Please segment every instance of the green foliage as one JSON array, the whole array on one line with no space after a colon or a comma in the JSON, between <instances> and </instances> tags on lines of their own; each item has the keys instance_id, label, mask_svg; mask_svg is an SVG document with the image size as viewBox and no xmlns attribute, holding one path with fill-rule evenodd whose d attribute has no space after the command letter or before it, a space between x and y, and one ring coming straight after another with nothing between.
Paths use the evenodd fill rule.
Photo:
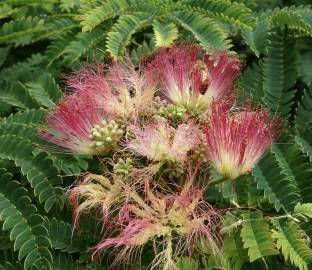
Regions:
<instances>
[{"instance_id":1,"label":"green foliage","mask_svg":"<svg viewBox=\"0 0 312 270\"><path fill-rule=\"evenodd\" d=\"M244 248L248 248L248 254L251 262L264 257L279 254L275 247L273 243L268 225L263 219L262 213L257 212L247 213L243 215L243 223L241 233L242 240L244 244Z\"/></svg>"},{"instance_id":2,"label":"green foliage","mask_svg":"<svg viewBox=\"0 0 312 270\"><path fill-rule=\"evenodd\" d=\"M3 222L2 229L7 231L8 230L10 234L10 240L14 242L14 250L18 252L18 261L24 261L24 269L29 269L34 266L43 269L49 269L52 260L52 256L49 250L51 243L48 237L48 232L43 223L43 218L38 212L35 206L31 204L31 200L27 194L27 189L21 187L17 181L12 180L12 175L6 172L2 169L0 172L0 178L2 185L0 193L0 218Z\"/></svg>"},{"instance_id":3,"label":"green foliage","mask_svg":"<svg viewBox=\"0 0 312 270\"><path fill-rule=\"evenodd\" d=\"M283 175L277 161L274 156L269 152L258 165L253 170L252 174L257 185L257 188L264 191L264 195L275 208L278 212L282 208L286 210L291 210L299 199L299 195L295 183L290 181L288 178Z\"/></svg>"},{"instance_id":4,"label":"green foliage","mask_svg":"<svg viewBox=\"0 0 312 270\"><path fill-rule=\"evenodd\" d=\"M78 231L73 228L71 209L66 200L66 190L74 183L81 172L92 171L101 174L103 170L94 159L64 154L44 146L38 135L48 110L52 109L64 95L64 76L79 67L84 62L108 62L121 56L128 50L131 57L137 62L143 57L149 57L158 47L169 47L175 42L179 43L188 42L197 43L209 50L231 49L236 51L241 58L244 66L237 85L238 96L251 97L255 103L268 107L271 113L283 117L282 129L287 131L248 175L241 178L232 184L225 183L217 187L207 188L207 195L214 207L223 209L234 218L230 220L226 217L222 225L226 227L220 240L220 254L215 254L208 248L195 250L196 260L190 260L186 257L178 258L179 269L284 269L310 269L312 255L310 245L312 210L312 93L312 10L307 1L209 0L96 0L24 1L8 0L0 3L0 223L0 269L67 269L106 269L115 255L105 253L102 260L91 262L92 249L102 238L105 228L99 227L100 221L91 217L84 219ZM142 251L143 257L149 258L153 247ZM137 269L135 265L129 264L127 270Z\"/></svg>"},{"instance_id":5,"label":"green foliage","mask_svg":"<svg viewBox=\"0 0 312 270\"><path fill-rule=\"evenodd\" d=\"M254 30L244 30L242 34L244 39L246 43L255 54L258 58L260 55L265 53L266 48L268 44L269 29L269 25L268 21L263 18L260 17L256 27Z\"/></svg>"},{"instance_id":6,"label":"green foliage","mask_svg":"<svg viewBox=\"0 0 312 270\"><path fill-rule=\"evenodd\" d=\"M32 42L35 34L37 34L45 29L43 20L36 17L29 17L25 18L22 18L10 21L4 24L3 25L0 32L0 43L10 44L14 44L15 46L19 46L28 44Z\"/></svg>"},{"instance_id":7,"label":"green foliage","mask_svg":"<svg viewBox=\"0 0 312 270\"><path fill-rule=\"evenodd\" d=\"M294 210L294 214L295 214L305 217L312 218L312 203L301 204L299 203L295 206Z\"/></svg>"},{"instance_id":8,"label":"green foliage","mask_svg":"<svg viewBox=\"0 0 312 270\"><path fill-rule=\"evenodd\" d=\"M299 103L297 110L297 113L295 119L295 123L298 129L303 129L310 130L311 128L312 122L312 118L311 120L312 113L310 109L312 105L312 95L310 91L306 89L305 89L303 94L302 99Z\"/></svg>"},{"instance_id":9,"label":"green foliage","mask_svg":"<svg viewBox=\"0 0 312 270\"><path fill-rule=\"evenodd\" d=\"M176 23L180 25L186 29L186 30L190 31L199 42L201 46L207 49L216 48L221 49L225 49L230 47L228 39L226 40L227 35L224 29L217 23L213 21L213 20L202 15L198 15L188 11L184 11L178 12L172 14L171 16Z\"/></svg>"},{"instance_id":10,"label":"green foliage","mask_svg":"<svg viewBox=\"0 0 312 270\"><path fill-rule=\"evenodd\" d=\"M106 46L108 51L115 57L122 55L126 46L129 45L131 37L133 34L142 28L150 25L154 18L148 13L142 13L135 15L137 16L131 15L125 15L119 18L116 24L115 23L111 30L108 34L107 42Z\"/></svg>"},{"instance_id":11,"label":"green foliage","mask_svg":"<svg viewBox=\"0 0 312 270\"><path fill-rule=\"evenodd\" d=\"M105 1L100 5L96 6L92 5L83 7L81 11L82 15L80 17L83 31L91 31L96 27L105 22L117 17L120 17L107 34L107 49L115 59L122 54L125 48L131 41L131 36L145 27L149 26L153 26L154 36L157 47L163 44L166 46L170 45L173 41L178 38L178 27L181 27L181 34L186 30L190 32L204 47L223 48L229 48L230 45L227 39L228 34L218 21L243 28L251 28L254 24L250 9L243 4L235 3L234 4L224 0L214 1L194 1L190 0L177 2L169 0L165 1L119 0ZM159 23L165 19L166 20L163 25ZM163 42L166 37L166 43Z\"/></svg>"},{"instance_id":12,"label":"green foliage","mask_svg":"<svg viewBox=\"0 0 312 270\"><path fill-rule=\"evenodd\" d=\"M272 24L279 27L286 28L286 27L292 30L295 30L298 34L303 35L312 36L312 28L311 13L312 15L310 8L302 7L297 7L294 6L290 7L286 7L281 9L277 9L273 11L271 18L271 20Z\"/></svg>"},{"instance_id":13,"label":"green foliage","mask_svg":"<svg viewBox=\"0 0 312 270\"><path fill-rule=\"evenodd\" d=\"M276 245L281 251L286 260L289 260L292 264L296 266L301 270L308 270L308 265L312 260L312 251L307 244L303 239L304 232L294 223L292 222L285 223L287 222L282 222L274 219L273 223L276 229L273 230L272 237L276 239Z\"/></svg>"},{"instance_id":14,"label":"green foliage","mask_svg":"<svg viewBox=\"0 0 312 270\"><path fill-rule=\"evenodd\" d=\"M26 84L27 87L31 96L43 107L50 108L54 107L55 104L63 95L54 78L50 73L42 73L37 79L36 81L30 82Z\"/></svg>"},{"instance_id":15,"label":"green foliage","mask_svg":"<svg viewBox=\"0 0 312 270\"><path fill-rule=\"evenodd\" d=\"M295 40L291 38L287 32L281 34L277 33L271 35L269 43L267 55L264 59L263 68L263 74L264 78L263 83L263 100L269 107L272 111L276 112L276 111L280 112L282 116L289 116L291 106L294 98L295 92L291 87L294 85L297 77L297 68Z\"/></svg>"},{"instance_id":16,"label":"green foliage","mask_svg":"<svg viewBox=\"0 0 312 270\"><path fill-rule=\"evenodd\" d=\"M310 134L307 134L303 136L297 135L296 134L295 140L296 144L300 146L302 152L306 154L309 158L311 163L312 161L312 151L311 136L308 135Z\"/></svg>"},{"instance_id":17,"label":"green foliage","mask_svg":"<svg viewBox=\"0 0 312 270\"><path fill-rule=\"evenodd\" d=\"M164 23L161 22L156 20L153 24L153 30L155 34L155 43L157 47L165 47L169 46L177 39L178 35L178 30L176 25L172 23L168 22L164 22Z\"/></svg>"},{"instance_id":18,"label":"green foliage","mask_svg":"<svg viewBox=\"0 0 312 270\"><path fill-rule=\"evenodd\" d=\"M225 236L223 248L225 257L230 261L230 264L234 270L236 270L241 269L244 264L249 261L249 258L246 249L244 249L242 240L238 232L236 231L235 231Z\"/></svg>"}]
</instances>

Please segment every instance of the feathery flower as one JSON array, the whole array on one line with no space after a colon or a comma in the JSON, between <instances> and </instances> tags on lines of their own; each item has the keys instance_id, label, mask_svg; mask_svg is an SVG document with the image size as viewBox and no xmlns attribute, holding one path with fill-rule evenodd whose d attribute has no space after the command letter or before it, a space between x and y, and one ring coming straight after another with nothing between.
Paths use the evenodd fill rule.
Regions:
<instances>
[{"instance_id":1,"label":"feathery flower","mask_svg":"<svg viewBox=\"0 0 312 270\"><path fill-rule=\"evenodd\" d=\"M196 147L201 142L201 132L197 126L194 123L190 122L186 124L181 124L175 129L162 120L159 120L154 123L145 125L144 130L136 126L131 126L130 130L134 135L135 138L131 140L127 143L127 149L146 157L151 160L156 161L165 161L182 163L186 161L188 152Z\"/></svg>"},{"instance_id":2,"label":"feathery flower","mask_svg":"<svg viewBox=\"0 0 312 270\"><path fill-rule=\"evenodd\" d=\"M103 223L105 224L108 220L108 216L112 212L112 207L113 207L121 203L122 193L122 186L121 182L116 179L113 183L107 178L100 175L90 174L86 176L83 182L77 185L70 189L69 194L69 201L73 209L73 213L74 224L78 225L80 215L83 213L88 212L92 209L100 209L102 214Z\"/></svg>"},{"instance_id":3,"label":"feathery flower","mask_svg":"<svg viewBox=\"0 0 312 270\"><path fill-rule=\"evenodd\" d=\"M231 112L231 107L227 102L213 103L209 124L205 131L207 140L207 157L217 171L223 175L231 179L235 179L240 175L248 173L261 158L271 145L277 136L279 128L279 120L275 117L271 119L267 110L261 111L260 110L252 111L248 106L239 112Z\"/></svg>"},{"instance_id":4,"label":"feathery flower","mask_svg":"<svg viewBox=\"0 0 312 270\"><path fill-rule=\"evenodd\" d=\"M230 93L234 79L240 74L240 66L239 61L236 57L228 55L226 52L217 52L209 54L195 45L183 45L181 46L175 46L171 49L161 49L149 66L154 72L158 73L163 92L172 103L185 108L190 112L197 113L201 113L207 111L211 104L212 100L221 98Z\"/></svg>"},{"instance_id":5,"label":"feathery flower","mask_svg":"<svg viewBox=\"0 0 312 270\"><path fill-rule=\"evenodd\" d=\"M159 243L163 250L157 254L151 266L151 269L160 268L168 270L173 269L178 269L174 261L176 256L182 255L186 251L191 253L197 240L202 239L208 240L215 249L216 243L215 233L220 221L219 213L202 200L202 191L194 188L190 188L178 194L166 195L154 192L150 189L147 191L144 200L139 194L132 190L128 190L128 198L126 210L130 213L122 215L128 217L122 220L124 226L116 237L105 239L95 248L95 255L108 247L122 248L116 260L126 259L130 257L131 252L143 246L150 241L160 240ZM173 242L173 238L178 241Z\"/></svg>"},{"instance_id":6,"label":"feathery flower","mask_svg":"<svg viewBox=\"0 0 312 270\"><path fill-rule=\"evenodd\" d=\"M110 120L104 110L97 106L93 97L87 93L73 93L60 102L57 107L48 114L47 121L47 128L40 130L39 134L42 139L67 149L71 152L79 154L98 155L104 154L114 146L123 132L113 120Z\"/></svg>"},{"instance_id":7,"label":"feathery flower","mask_svg":"<svg viewBox=\"0 0 312 270\"><path fill-rule=\"evenodd\" d=\"M140 114L150 109L153 102L154 94L156 90L156 81L152 72L139 67L138 69L131 61L129 57L126 57L123 62L115 62L108 68L102 65L94 66L88 66L68 77L68 86L75 91L81 93L87 93L93 96L96 101L98 106L104 109L106 113L113 116L115 118L120 118L124 120L129 119L135 120Z\"/></svg>"}]
</instances>

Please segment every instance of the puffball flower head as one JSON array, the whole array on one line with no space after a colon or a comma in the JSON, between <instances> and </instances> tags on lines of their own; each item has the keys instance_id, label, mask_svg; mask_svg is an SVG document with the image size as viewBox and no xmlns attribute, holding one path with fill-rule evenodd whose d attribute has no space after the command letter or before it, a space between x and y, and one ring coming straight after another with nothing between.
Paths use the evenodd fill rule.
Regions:
<instances>
[{"instance_id":1,"label":"puffball flower head","mask_svg":"<svg viewBox=\"0 0 312 270\"><path fill-rule=\"evenodd\" d=\"M175 46L170 49L163 49L159 50L150 66L159 76L162 91L171 103L186 108L189 112L198 113L202 113L207 111L210 107L212 100L220 99L231 92L234 79L240 74L240 64L238 58L230 55L226 51L208 54L198 46L194 45Z\"/></svg>"},{"instance_id":2,"label":"puffball flower head","mask_svg":"<svg viewBox=\"0 0 312 270\"><path fill-rule=\"evenodd\" d=\"M86 93L82 94L75 93L68 96L63 100L48 114L47 121L47 127L40 130L39 134L42 139L66 149L71 153L91 155L99 155L103 154L112 148L113 145L118 141L120 136L123 132L113 120L109 120L109 118L103 109L99 108L96 104L94 98Z\"/></svg>"},{"instance_id":3,"label":"puffball flower head","mask_svg":"<svg viewBox=\"0 0 312 270\"><path fill-rule=\"evenodd\" d=\"M121 188L120 181L116 178L113 182L109 179L100 175L90 174L85 177L82 183L72 187L69 191L69 201L73 209L74 224L79 228L79 220L81 213L88 212L92 209L99 209L101 212L104 225L108 220L110 213L114 212L113 207L119 203L122 198Z\"/></svg>"},{"instance_id":4,"label":"puffball flower head","mask_svg":"<svg viewBox=\"0 0 312 270\"><path fill-rule=\"evenodd\" d=\"M201 143L201 132L197 126L193 123L180 124L176 129L172 127L166 122L162 120L159 120L154 123L148 124L142 129L137 126L131 126L130 129L134 136L127 144L127 148L131 151L146 157L151 160L156 161L167 161L183 163L187 158L187 153Z\"/></svg>"},{"instance_id":5,"label":"puffball flower head","mask_svg":"<svg viewBox=\"0 0 312 270\"><path fill-rule=\"evenodd\" d=\"M224 176L229 178L234 179L241 175L245 174L251 171L252 169L270 147L277 136L279 129L279 122L276 117L270 118L268 111L259 111L261 110L252 111L248 106L239 112L231 112L231 106L226 102L214 103L212 107L209 124L206 129L205 133L207 140L207 157L217 171Z\"/></svg>"},{"instance_id":6,"label":"puffball flower head","mask_svg":"<svg viewBox=\"0 0 312 270\"><path fill-rule=\"evenodd\" d=\"M121 62L114 62L111 66L107 67L103 65L87 66L72 75L68 79L68 87L79 93L87 93L93 96L97 103L97 106L102 107L106 113L122 120L136 120L139 115L150 109L153 103L153 99L156 88L156 81L153 72L145 70L144 68L135 66L128 56Z\"/></svg>"},{"instance_id":7,"label":"puffball flower head","mask_svg":"<svg viewBox=\"0 0 312 270\"><path fill-rule=\"evenodd\" d=\"M156 245L160 245L160 248L155 249L156 255L149 269L179 270L175 262L176 257L181 256L187 249L190 255L198 239L203 239L209 242L214 250L217 246L216 230L220 221L220 214L212 207L203 201L202 196L202 190L191 188L178 194L160 194L148 189L144 197L130 189L128 193L128 200L124 208L124 219L119 221L122 225L117 236L105 239L95 247L95 255L110 247L120 248L120 252L116 258L117 261L130 259L131 253L141 248L149 242L153 242Z\"/></svg>"}]
</instances>

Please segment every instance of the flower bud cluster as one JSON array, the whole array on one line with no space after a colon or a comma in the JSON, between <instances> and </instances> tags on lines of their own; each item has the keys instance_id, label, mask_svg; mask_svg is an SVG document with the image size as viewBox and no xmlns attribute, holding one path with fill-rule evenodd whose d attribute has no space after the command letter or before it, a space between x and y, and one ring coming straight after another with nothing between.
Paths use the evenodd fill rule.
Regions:
<instances>
[{"instance_id":1,"label":"flower bud cluster","mask_svg":"<svg viewBox=\"0 0 312 270\"><path fill-rule=\"evenodd\" d=\"M186 111L187 110L183 107L170 104L167 106L163 106L159 108L159 114L163 117L167 118L169 120L174 123L180 123L185 115Z\"/></svg>"},{"instance_id":2,"label":"flower bud cluster","mask_svg":"<svg viewBox=\"0 0 312 270\"><path fill-rule=\"evenodd\" d=\"M99 152L104 149L108 149L113 147L119 139L120 137L123 133L124 132L114 120L109 121L103 120L99 123L101 124L96 125L91 129L91 133L89 137L91 141L90 146L92 148Z\"/></svg>"},{"instance_id":3,"label":"flower bud cluster","mask_svg":"<svg viewBox=\"0 0 312 270\"><path fill-rule=\"evenodd\" d=\"M133 168L133 160L131 158L127 158L125 159L119 158L118 162L113 166L113 170L116 175L121 175L119 176L127 177Z\"/></svg>"}]
</instances>

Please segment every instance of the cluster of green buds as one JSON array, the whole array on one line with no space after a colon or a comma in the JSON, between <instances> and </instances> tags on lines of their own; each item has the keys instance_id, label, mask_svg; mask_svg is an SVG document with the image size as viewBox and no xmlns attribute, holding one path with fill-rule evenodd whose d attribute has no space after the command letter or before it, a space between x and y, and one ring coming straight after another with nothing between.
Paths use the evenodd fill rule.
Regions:
<instances>
[{"instance_id":1,"label":"cluster of green buds","mask_svg":"<svg viewBox=\"0 0 312 270\"><path fill-rule=\"evenodd\" d=\"M115 174L118 175L125 177L127 177L133 168L133 160L130 158L126 158L125 160L121 158L120 157L118 161L115 165L114 163L113 169Z\"/></svg>"},{"instance_id":2,"label":"cluster of green buds","mask_svg":"<svg viewBox=\"0 0 312 270\"><path fill-rule=\"evenodd\" d=\"M183 107L171 104L167 106L163 106L159 108L159 113L161 116L166 118L176 124L181 122L186 112L186 109Z\"/></svg>"},{"instance_id":3,"label":"cluster of green buds","mask_svg":"<svg viewBox=\"0 0 312 270\"><path fill-rule=\"evenodd\" d=\"M95 152L99 153L104 152L110 149L114 146L115 146L118 141L120 137L124 132L117 123L113 120L109 121L109 122L106 120L102 120L100 124L96 125L91 129L91 133L89 137L91 141L90 146Z\"/></svg>"}]
</instances>

